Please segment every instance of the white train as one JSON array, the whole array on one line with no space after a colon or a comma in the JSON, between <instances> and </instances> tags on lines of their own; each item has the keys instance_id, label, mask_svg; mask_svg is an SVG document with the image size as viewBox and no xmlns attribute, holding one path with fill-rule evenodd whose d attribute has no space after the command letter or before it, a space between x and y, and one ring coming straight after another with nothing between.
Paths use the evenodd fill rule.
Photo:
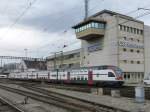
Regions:
<instances>
[{"instance_id":1,"label":"white train","mask_svg":"<svg viewBox=\"0 0 150 112\"><path fill-rule=\"evenodd\" d=\"M7 75L0 75L0 78L7 78Z\"/></svg>"},{"instance_id":2,"label":"white train","mask_svg":"<svg viewBox=\"0 0 150 112\"><path fill-rule=\"evenodd\" d=\"M40 79L50 82L55 82L59 83L59 82L76 84L80 84L97 85L122 85L124 81L123 79L122 70L120 68L113 66L99 66L99 67L81 68L77 69L61 70L46 71L36 72L29 72L13 73L9 74L9 78L13 79L30 80L42 80Z\"/></svg>"}]
</instances>

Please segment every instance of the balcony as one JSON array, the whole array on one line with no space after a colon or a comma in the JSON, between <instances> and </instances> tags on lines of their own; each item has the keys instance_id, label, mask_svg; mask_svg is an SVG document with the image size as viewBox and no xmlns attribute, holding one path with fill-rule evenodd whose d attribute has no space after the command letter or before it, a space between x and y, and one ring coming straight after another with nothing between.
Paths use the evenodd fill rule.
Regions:
<instances>
[{"instance_id":1,"label":"balcony","mask_svg":"<svg viewBox=\"0 0 150 112\"><path fill-rule=\"evenodd\" d=\"M76 29L75 30L77 39L81 39L85 40L93 38L99 38L104 36L105 32L105 22L95 21L85 21L87 22L78 25L72 28Z\"/></svg>"},{"instance_id":2,"label":"balcony","mask_svg":"<svg viewBox=\"0 0 150 112\"><path fill-rule=\"evenodd\" d=\"M103 29L89 28L85 30L80 32L76 32L76 35L77 39L81 39L85 40L95 38L99 38L104 36L105 32L105 30Z\"/></svg>"}]
</instances>

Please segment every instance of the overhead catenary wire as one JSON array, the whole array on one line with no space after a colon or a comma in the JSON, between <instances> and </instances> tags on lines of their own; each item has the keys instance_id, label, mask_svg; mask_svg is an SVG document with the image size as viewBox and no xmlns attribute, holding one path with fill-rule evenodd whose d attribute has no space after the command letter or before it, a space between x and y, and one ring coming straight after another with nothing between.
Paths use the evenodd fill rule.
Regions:
<instances>
[{"instance_id":1,"label":"overhead catenary wire","mask_svg":"<svg viewBox=\"0 0 150 112\"><path fill-rule=\"evenodd\" d=\"M72 45L71 43L70 45Z\"/></svg>"},{"instance_id":2,"label":"overhead catenary wire","mask_svg":"<svg viewBox=\"0 0 150 112\"><path fill-rule=\"evenodd\" d=\"M136 10L130 11L128 14L134 13L140 10L136 9ZM91 9L89 10L91 10L95 9L93 8ZM74 42L77 43L79 42ZM71 36L73 36L72 34ZM45 47L47 47L46 45ZM48 43L48 45L49 45L49 44Z\"/></svg>"},{"instance_id":3,"label":"overhead catenary wire","mask_svg":"<svg viewBox=\"0 0 150 112\"><path fill-rule=\"evenodd\" d=\"M135 17L134 19L139 19L137 18L143 17L149 14L150 14L150 12L147 12L145 13ZM106 29L107 31L113 28L118 27L118 24L113 26L112 26ZM119 23L120 24L124 24L128 22L130 22L130 20L126 20L126 21ZM134 59L143 59L141 58L135 58L134 56ZM116 54L119 55L121 54ZM105 45L106 47L106 44ZM113 55L113 54L112 53L112 55Z\"/></svg>"},{"instance_id":4,"label":"overhead catenary wire","mask_svg":"<svg viewBox=\"0 0 150 112\"><path fill-rule=\"evenodd\" d=\"M129 15L139 11L141 9L138 8L129 12L125 13L125 15ZM142 7L147 8L150 6L150 4ZM93 8L88 11L95 9ZM136 17L135 19L136 19L140 17Z\"/></svg>"},{"instance_id":5,"label":"overhead catenary wire","mask_svg":"<svg viewBox=\"0 0 150 112\"><path fill-rule=\"evenodd\" d=\"M9 30L13 28L22 18L29 10L32 6L34 4L36 4L34 3L38 0L33 0L33 1L29 3L29 4L21 14L17 17L15 21L13 21L13 23L9 25L8 30L7 28L6 33L4 33L4 35L1 36L1 39L5 37L5 34L6 34L10 31Z\"/></svg>"},{"instance_id":6,"label":"overhead catenary wire","mask_svg":"<svg viewBox=\"0 0 150 112\"><path fill-rule=\"evenodd\" d=\"M22 17L29 9L31 6L32 5L37 1L35 0L31 3L30 4L27 8L16 20L10 27L13 27ZM89 10L89 11L94 9L95 7ZM61 20L60 18L59 20ZM57 22L56 21L56 23L57 23Z\"/></svg>"},{"instance_id":7,"label":"overhead catenary wire","mask_svg":"<svg viewBox=\"0 0 150 112\"><path fill-rule=\"evenodd\" d=\"M62 19L60 18L65 17L65 14L61 16L56 20L54 20L56 21L48 25L54 26L51 24L56 23L58 24L62 22ZM50 46L49 42L48 44L38 47L37 49L41 49L42 47L42 49ZM63 34L65 33L63 32L67 33L67 31L71 29L71 26L69 26L69 28L64 30L64 31L60 33L60 35ZM90 11L94 9L94 8L98 6L99 5L95 5L95 6L88 10ZM76 9L76 6L70 9L71 10ZM46 28L43 28L43 30L48 29L48 27L44 27ZM69 45L73 43L78 43L76 42L71 42ZM62 38L63 39L58 39L58 41L60 41L64 39ZM105 0L100 0L103 1ZM71 36L73 36L72 34ZM51 14L51 16L52 16L52 15ZM52 46L52 45L51 44L51 46ZM54 47L54 46L53 45L53 47ZM34 50L33 49L33 51L34 51Z\"/></svg>"},{"instance_id":8,"label":"overhead catenary wire","mask_svg":"<svg viewBox=\"0 0 150 112\"><path fill-rule=\"evenodd\" d=\"M142 15L135 17L137 18L142 17L149 14L150 12L146 12L148 13L140 14ZM134 59L142 59L140 58L135 58L134 56ZM113 54L116 55L121 55L119 54ZM125 23L124 21L123 24ZM127 21L126 20L126 22L127 22ZM121 24L121 23L120 22L120 24ZM115 27L115 26L114 25L114 27Z\"/></svg>"},{"instance_id":9,"label":"overhead catenary wire","mask_svg":"<svg viewBox=\"0 0 150 112\"><path fill-rule=\"evenodd\" d=\"M72 42L68 45L66 46L72 45L77 43L79 42ZM144 16L143 14L142 16ZM126 22L128 22L127 20ZM30 52L32 52L31 50ZM139 17L140 17L140 16L139 15ZM124 23L125 23L125 22L124 21ZM115 27L115 26L114 25L114 27ZM113 28L113 27L112 26L112 28ZM111 29L111 28L110 27L110 29ZM49 44L48 43L48 45L49 45Z\"/></svg>"},{"instance_id":10,"label":"overhead catenary wire","mask_svg":"<svg viewBox=\"0 0 150 112\"><path fill-rule=\"evenodd\" d=\"M29 10L32 6L37 0L32 0L34 1L30 2L26 9L21 13L18 17L9 27L11 28L15 26L21 19Z\"/></svg>"}]
</instances>

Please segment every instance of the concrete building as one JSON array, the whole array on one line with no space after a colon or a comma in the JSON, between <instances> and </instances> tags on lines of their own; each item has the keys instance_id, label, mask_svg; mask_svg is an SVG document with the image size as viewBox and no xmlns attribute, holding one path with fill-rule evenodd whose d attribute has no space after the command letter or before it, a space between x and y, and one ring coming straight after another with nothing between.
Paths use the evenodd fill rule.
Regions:
<instances>
[{"instance_id":1,"label":"concrete building","mask_svg":"<svg viewBox=\"0 0 150 112\"><path fill-rule=\"evenodd\" d=\"M150 26L145 25L144 30L144 36L145 46L144 44L145 50L145 75L146 79L149 75L150 78Z\"/></svg>"},{"instance_id":2,"label":"concrete building","mask_svg":"<svg viewBox=\"0 0 150 112\"><path fill-rule=\"evenodd\" d=\"M81 67L99 66L102 65L112 65L120 67L123 71L124 73L124 77L127 82L130 82L134 83L141 81L144 77L144 72L145 68L144 57L144 22L135 19L131 17L114 12L108 10L104 10L100 12L91 16L84 21L72 27L75 29L77 39L81 39Z\"/></svg>"},{"instance_id":3,"label":"concrete building","mask_svg":"<svg viewBox=\"0 0 150 112\"><path fill-rule=\"evenodd\" d=\"M23 60L19 63L13 63L5 64L3 70L3 71L7 73L17 72L21 72L36 71L43 71L47 70L47 66L46 61L32 60Z\"/></svg>"},{"instance_id":4,"label":"concrete building","mask_svg":"<svg viewBox=\"0 0 150 112\"><path fill-rule=\"evenodd\" d=\"M75 49L77 50L67 51L69 52L64 52L54 53L54 55L47 57L47 68L48 70L59 69L63 69L76 68L80 67L80 49Z\"/></svg>"},{"instance_id":5,"label":"concrete building","mask_svg":"<svg viewBox=\"0 0 150 112\"><path fill-rule=\"evenodd\" d=\"M32 60L22 60L20 64L19 65L18 70L21 72L36 71L43 71L47 70L47 66L46 61Z\"/></svg>"},{"instance_id":6,"label":"concrete building","mask_svg":"<svg viewBox=\"0 0 150 112\"><path fill-rule=\"evenodd\" d=\"M5 64L3 68L3 72L8 72L6 73L14 72L18 72L20 70L18 70L20 63L7 63L9 64Z\"/></svg>"}]
</instances>

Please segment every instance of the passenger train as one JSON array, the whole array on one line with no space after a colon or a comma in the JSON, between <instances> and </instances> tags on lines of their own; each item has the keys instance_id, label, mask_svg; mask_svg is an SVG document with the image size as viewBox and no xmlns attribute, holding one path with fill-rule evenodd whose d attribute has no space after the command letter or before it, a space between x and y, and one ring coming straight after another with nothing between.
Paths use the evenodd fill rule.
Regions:
<instances>
[{"instance_id":1,"label":"passenger train","mask_svg":"<svg viewBox=\"0 0 150 112\"><path fill-rule=\"evenodd\" d=\"M0 75L0 79L7 78L7 75Z\"/></svg>"},{"instance_id":2,"label":"passenger train","mask_svg":"<svg viewBox=\"0 0 150 112\"><path fill-rule=\"evenodd\" d=\"M81 68L77 69L59 70L46 71L32 72L28 72L14 73L10 73L9 76L10 79L29 80L43 80L54 83L58 83L73 84L78 84L95 85L115 85L120 86L124 83L122 71L121 69L115 66L96 66L98 67Z\"/></svg>"}]
</instances>

